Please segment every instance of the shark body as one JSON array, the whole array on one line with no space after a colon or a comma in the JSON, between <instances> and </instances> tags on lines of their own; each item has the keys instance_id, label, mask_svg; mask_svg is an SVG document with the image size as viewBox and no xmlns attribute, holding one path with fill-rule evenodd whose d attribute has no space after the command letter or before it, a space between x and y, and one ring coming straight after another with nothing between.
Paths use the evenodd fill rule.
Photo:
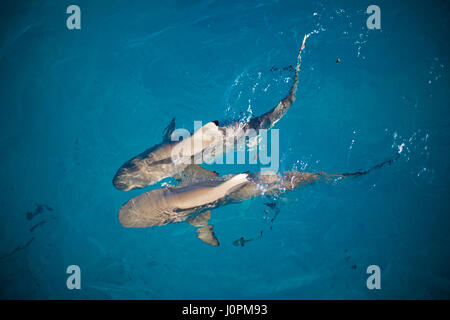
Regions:
<instances>
[{"instance_id":1,"label":"shark body","mask_svg":"<svg viewBox=\"0 0 450 320\"><path fill-rule=\"evenodd\" d=\"M124 227L141 228L160 226L172 223L176 223L185 221L197 228L198 239L217 247L219 243L213 231L213 226L208 224L211 214L211 210L228 204L242 202L255 197L274 197L304 186L313 184L322 181L339 181L345 178L359 177L393 163L399 159L402 150L399 147L399 152L392 158L377 164L368 169L360 170L354 172L338 174L329 174L322 171L315 173L292 170L281 173L266 172L233 174L219 176L216 172L205 169L197 165L188 165L181 174L175 176L181 183L174 187L166 187L155 189L140 195L126 202L119 210L119 221ZM237 239L234 244L243 246L246 242L253 240Z\"/></svg>"},{"instance_id":2,"label":"shark body","mask_svg":"<svg viewBox=\"0 0 450 320\"><path fill-rule=\"evenodd\" d=\"M238 203L259 196L272 196L283 193L288 190L292 190L303 184L310 184L320 179L320 174L293 171L289 171L282 174L270 173L242 174L219 176L215 173L192 164L187 169L191 171L188 175L190 181L184 181L176 187L165 187L149 191L134 198L125 203L119 210L119 221L124 227L140 228L151 227L186 221L192 225L200 227L197 231L201 240L212 245L219 245L211 227L208 223L212 209L232 203ZM192 174L199 169L200 174Z\"/></svg>"},{"instance_id":3,"label":"shark body","mask_svg":"<svg viewBox=\"0 0 450 320\"><path fill-rule=\"evenodd\" d=\"M210 122L196 131L188 138L181 141L173 141L172 137L175 127L174 118L164 132L163 141L123 164L117 172L112 182L117 189L125 191L148 186L168 177L173 177L180 181L179 185L171 187L163 187L149 191L129 200L120 208L118 216L121 224L129 228L146 228L181 222L187 222L196 228L198 238L211 245L218 246L218 241L209 222L211 215L211 210L228 204L241 202L259 196L273 197L306 185L325 180L341 180L342 178L363 176L371 171L391 164L398 159L404 145L399 146L399 152L394 158L378 164L366 170L360 170L352 173L336 174L299 172L294 170L279 174L269 172L232 174L220 176L215 172L207 170L195 164L174 159L174 154L179 155L181 149L184 157L193 158L200 154L204 155L206 151L215 150L218 144L225 145L218 150L225 150L238 139L247 136L248 130L270 129L282 118L294 102L298 86L298 77L300 66L301 53L305 46L306 35L297 56L294 81L288 95L272 109L259 117L251 118L247 123L235 122L220 127L218 120ZM236 246L244 246L247 242L259 239L262 235L257 238L247 239L241 237L232 243ZM207 157L201 157L204 161L219 155L206 153ZM227 135L231 131L233 135Z\"/></svg>"}]
</instances>

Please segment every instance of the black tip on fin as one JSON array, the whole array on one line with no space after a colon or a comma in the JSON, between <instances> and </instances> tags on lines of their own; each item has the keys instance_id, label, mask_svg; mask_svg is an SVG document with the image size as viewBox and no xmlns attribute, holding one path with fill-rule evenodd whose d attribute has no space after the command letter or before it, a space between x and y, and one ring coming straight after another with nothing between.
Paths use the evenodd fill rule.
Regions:
<instances>
[{"instance_id":1,"label":"black tip on fin","mask_svg":"<svg viewBox=\"0 0 450 320\"><path fill-rule=\"evenodd\" d=\"M219 121L217 120L213 120L215 121L211 121L214 123L218 126L219 126Z\"/></svg>"},{"instance_id":2,"label":"black tip on fin","mask_svg":"<svg viewBox=\"0 0 450 320\"><path fill-rule=\"evenodd\" d=\"M175 118L174 116L166 128L164 129L163 134L163 141L170 141L171 134L172 134L175 128Z\"/></svg>"}]
</instances>

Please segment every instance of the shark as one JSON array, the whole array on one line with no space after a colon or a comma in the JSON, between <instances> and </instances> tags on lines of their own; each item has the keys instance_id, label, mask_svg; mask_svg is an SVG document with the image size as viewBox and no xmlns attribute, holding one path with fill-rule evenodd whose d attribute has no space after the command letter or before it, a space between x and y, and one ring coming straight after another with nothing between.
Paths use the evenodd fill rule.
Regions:
<instances>
[{"instance_id":1,"label":"shark","mask_svg":"<svg viewBox=\"0 0 450 320\"><path fill-rule=\"evenodd\" d=\"M375 169L379 169L386 165L391 165L400 155L400 151L395 157L365 170L359 170L351 173L331 174L321 171L317 173L293 170L278 173L268 172L229 174L220 176L217 172L208 170L195 164L187 166L181 174L175 175L180 184L173 186L167 186L149 191L131 199L121 206L118 215L120 223L126 228L143 228L161 226L173 223L186 222L197 228L197 237L204 242L213 246L218 246L219 242L213 230L213 226L209 224L212 210L229 204L242 202L255 197L278 197L286 192L322 181L338 181L345 178L365 175ZM246 241L242 239L234 244L243 246Z\"/></svg>"},{"instance_id":2,"label":"shark","mask_svg":"<svg viewBox=\"0 0 450 320\"><path fill-rule=\"evenodd\" d=\"M182 180L178 186L167 186L149 191L129 200L120 208L118 216L120 222L124 227L135 228L143 228L159 226L186 221L193 226L197 227L198 238L205 242L217 247L219 244L212 227L208 222L211 216L211 210L228 204L241 202L257 196L272 196L297 187L302 183L310 183L318 178L318 175L293 171L287 172L282 175L274 173L247 173L231 174L220 176L215 172L208 170L196 165L189 165L183 173L187 180Z\"/></svg>"},{"instance_id":3,"label":"shark","mask_svg":"<svg viewBox=\"0 0 450 320\"><path fill-rule=\"evenodd\" d=\"M305 35L297 56L297 61L293 83L287 96L282 99L274 108L259 116L251 118L246 122L234 121L221 125L217 120L209 122L194 132L189 138L178 141L173 141L173 135L175 128L175 119L174 117L164 131L162 142L148 149L124 163L117 171L113 179L113 184L118 190L127 191L152 185L164 179L181 173L196 159L195 163L200 164L220 155L220 152L211 152L211 150L229 150L235 141L247 137L250 130L270 129L285 115L295 101L298 88L299 74L301 62L301 54L305 47L305 42L309 35ZM179 161L180 158L193 160L191 161ZM253 143L258 143L258 139L253 139Z\"/></svg>"},{"instance_id":4,"label":"shark","mask_svg":"<svg viewBox=\"0 0 450 320\"><path fill-rule=\"evenodd\" d=\"M263 235L263 231L261 231L258 237L247 239L246 239L243 237L241 237L232 242L234 246L239 246L244 247L246 243L256 240L261 239L262 235Z\"/></svg>"}]
</instances>

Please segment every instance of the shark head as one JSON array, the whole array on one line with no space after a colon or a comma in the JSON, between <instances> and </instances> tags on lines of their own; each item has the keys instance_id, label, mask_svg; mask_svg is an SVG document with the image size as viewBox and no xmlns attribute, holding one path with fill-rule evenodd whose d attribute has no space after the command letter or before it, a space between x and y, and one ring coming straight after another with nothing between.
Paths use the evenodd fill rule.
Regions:
<instances>
[{"instance_id":1,"label":"shark head","mask_svg":"<svg viewBox=\"0 0 450 320\"><path fill-rule=\"evenodd\" d=\"M151 185L167 177L172 175L173 171L177 169L170 158L170 152L168 155L167 145L162 144L150 148L140 155L128 161L122 165L116 173L113 179L113 184L118 190L127 191L138 188L142 188L146 186Z\"/></svg>"},{"instance_id":2,"label":"shark head","mask_svg":"<svg viewBox=\"0 0 450 320\"><path fill-rule=\"evenodd\" d=\"M137 188L141 188L153 182L144 174L140 167L137 163L132 163L128 166L122 166L117 172L114 177L113 181L113 185L118 189L124 191L128 191Z\"/></svg>"},{"instance_id":3,"label":"shark head","mask_svg":"<svg viewBox=\"0 0 450 320\"><path fill-rule=\"evenodd\" d=\"M217 121L211 121L193 133L193 135L181 140L165 138L162 143L156 145L123 164L117 172L113 180L114 185L118 190L126 191L154 184L163 179L182 172L185 168L193 162L193 157L198 155L202 156L204 150L208 150L222 140L222 133L219 129Z\"/></svg>"}]
</instances>

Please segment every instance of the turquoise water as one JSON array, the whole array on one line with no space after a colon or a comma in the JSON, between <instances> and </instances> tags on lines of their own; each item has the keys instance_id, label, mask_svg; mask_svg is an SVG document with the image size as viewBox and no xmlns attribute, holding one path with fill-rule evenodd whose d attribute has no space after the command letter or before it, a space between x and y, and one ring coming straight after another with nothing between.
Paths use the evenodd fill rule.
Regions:
<instances>
[{"instance_id":1,"label":"turquoise water","mask_svg":"<svg viewBox=\"0 0 450 320\"><path fill-rule=\"evenodd\" d=\"M67 299L371 299L450 298L449 176L449 86L448 1L376 1L381 10L381 30L368 30L366 8L373 3L365 1L206 1L118 1L75 1L81 7L81 30L66 29L68 1L2 1L0 5L0 97L1 199L0 296L4 298ZM157 186L129 192L117 191L112 184L113 175L122 163L160 141L163 130L174 116L178 127L193 129L193 120L223 120L265 113L286 95L292 82L293 71L282 69L293 64L304 34L311 33L303 53L297 101L276 127L280 133L280 170L347 172L371 166L392 157L403 142L404 148L399 161L363 177L334 183L321 183L291 192L277 202L278 214L263 204L271 200L258 198L213 210L211 221L221 245L213 248L196 239L195 229L186 223L137 230L122 228L116 214L125 201ZM81 267L81 290L66 289L66 267L73 264ZM381 290L366 289L367 267L374 264L381 267ZM251 165L233 166L209 166L222 174L258 169ZM257 237L262 229L264 236L241 247L233 246L234 239Z\"/></svg>"}]
</instances>

